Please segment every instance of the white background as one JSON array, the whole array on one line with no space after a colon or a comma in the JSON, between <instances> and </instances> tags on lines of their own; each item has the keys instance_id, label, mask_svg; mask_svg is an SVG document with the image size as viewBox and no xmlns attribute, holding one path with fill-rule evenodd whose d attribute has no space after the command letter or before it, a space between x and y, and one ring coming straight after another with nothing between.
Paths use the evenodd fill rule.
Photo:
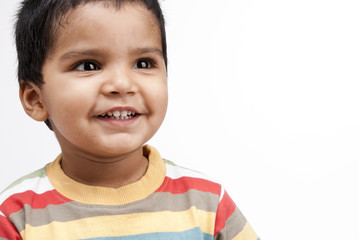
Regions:
<instances>
[{"instance_id":1,"label":"white background","mask_svg":"<svg viewBox=\"0 0 359 240\"><path fill-rule=\"evenodd\" d=\"M359 124L359 2L355 0L188 0L166 0L162 3L167 22L169 53L169 109L165 122L159 132L150 142L161 152L162 156L178 163L204 172L222 181L230 194L262 239L275 240L359 239L359 196L358 192ZM35 122L25 115L18 100L17 93L15 48L12 37L13 18L18 1L0 1L0 30L1 110L3 114L0 121L0 189L4 188L17 178L44 165L59 153L59 148L53 135L44 124Z\"/></svg>"}]
</instances>

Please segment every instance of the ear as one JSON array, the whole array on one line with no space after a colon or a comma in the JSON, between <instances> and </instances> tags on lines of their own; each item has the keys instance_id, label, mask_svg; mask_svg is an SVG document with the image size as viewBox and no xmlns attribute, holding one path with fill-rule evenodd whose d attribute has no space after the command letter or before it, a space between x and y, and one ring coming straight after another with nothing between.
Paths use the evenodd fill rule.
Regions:
<instances>
[{"instance_id":1,"label":"ear","mask_svg":"<svg viewBox=\"0 0 359 240\"><path fill-rule=\"evenodd\" d=\"M38 86L31 82L27 83L23 81L21 81L19 93L19 96L23 107L26 113L32 118L37 121L44 121L48 119L48 114L43 104L43 100L40 88Z\"/></svg>"}]
</instances>

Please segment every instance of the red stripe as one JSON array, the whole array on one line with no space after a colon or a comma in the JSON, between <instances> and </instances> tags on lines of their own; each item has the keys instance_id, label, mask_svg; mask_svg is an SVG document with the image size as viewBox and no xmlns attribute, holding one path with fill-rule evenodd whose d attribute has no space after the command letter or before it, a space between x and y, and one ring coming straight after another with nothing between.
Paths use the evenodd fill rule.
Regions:
<instances>
[{"instance_id":1,"label":"red stripe","mask_svg":"<svg viewBox=\"0 0 359 240\"><path fill-rule=\"evenodd\" d=\"M2 216L0 216L0 237L2 238L14 240L19 240L23 239L21 237L12 223L6 218Z\"/></svg>"},{"instance_id":2,"label":"red stripe","mask_svg":"<svg viewBox=\"0 0 359 240\"><path fill-rule=\"evenodd\" d=\"M215 226L214 237L225 227L227 219L232 215L235 210L236 206L235 204L228 194L225 192L223 197L219 204L217 211L216 218Z\"/></svg>"},{"instance_id":3,"label":"red stripe","mask_svg":"<svg viewBox=\"0 0 359 240\"><path fill-rule=\"evenodd\" d=\"M49 205L59 205L70 201L72 200L68 199L61 195L55 190L48 191L41 194L37 194L31 190L21 193L15 194L6 199L0 207L0 210L7 216L8 216L22 209L25 204L29 205L33 209L42 209Z\"/></svg>"},{"instance_id":4,"label":"red stripe","mask_svg":"<svg viewBox=\"0 0 359 240\"><path fill-rule=\"evenodd\" d=\"M186 192L192 189L205 192L209 192L217 195L220 196L221 190L221 185L217 183L212 182L208 180L197 178L187 177L183 177L176 179L172 179L168 177L166 177L164 182L161 187L156 191L159 192L169 192L173 194L181 194Z\"/></svg>"}]
</instances>

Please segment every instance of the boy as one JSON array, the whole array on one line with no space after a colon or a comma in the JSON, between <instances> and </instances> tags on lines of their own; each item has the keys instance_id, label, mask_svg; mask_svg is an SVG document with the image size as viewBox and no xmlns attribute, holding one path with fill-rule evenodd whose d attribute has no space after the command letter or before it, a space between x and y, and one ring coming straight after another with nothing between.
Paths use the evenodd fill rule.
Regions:
<instances>
[{"instance_id":1,"label":"boy","mask_svg":"<svg viewBox=\"0 0 359 240\"><path fill-rule=\"evenodd\" d=\"M36 121L44 121L55 134L62 151L58 158L44 168L19 180L5 190L0 196L0 239L189 239L233 239L256 240L257 236L228 195L219 184L196 172L179 167L163 159L153 147L143 145L157 132L165 116L167 105L167 75L166 40L163 15L157 0L119 0L115 1L61 0L24 0L19 12L16 28L16 39L19 63L18 76L20 84L20 99L26 113Z\"/></svg>"}]
</instances>

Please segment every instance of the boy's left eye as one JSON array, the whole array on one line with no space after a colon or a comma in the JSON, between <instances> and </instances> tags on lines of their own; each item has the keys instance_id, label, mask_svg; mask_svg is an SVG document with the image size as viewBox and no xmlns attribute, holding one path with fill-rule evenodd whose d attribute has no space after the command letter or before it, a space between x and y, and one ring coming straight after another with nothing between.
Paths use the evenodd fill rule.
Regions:
<instances>
[{"instance_id":1,"label":"boy's left eye","mask_svg":"<svg viewBox=\"0 0 359 240\"><path fill-rule=\"evenodd\" d=\"M148 59L142 59L138 61L134 64L133 68L138 69L136 68L141 69L148 69L153 67L154 65L153 61L152 61Z\"/></svg>"}]
</instances>

